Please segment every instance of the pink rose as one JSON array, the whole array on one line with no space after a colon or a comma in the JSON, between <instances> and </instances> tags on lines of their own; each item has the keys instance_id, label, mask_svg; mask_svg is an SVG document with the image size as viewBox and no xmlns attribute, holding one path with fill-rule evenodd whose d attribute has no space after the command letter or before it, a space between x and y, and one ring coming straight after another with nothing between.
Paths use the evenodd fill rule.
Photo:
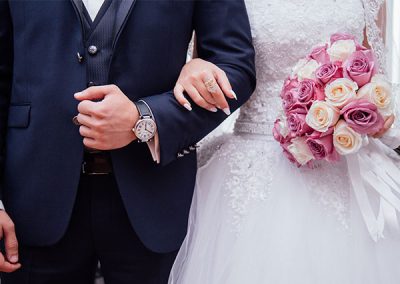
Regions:
<instances>
[{"instance_id":1,"label":"pink rose","mask_svg":"<svg viewBox=\"0 0 400 284\"><path fill-rule=\"evenodd\" d=\"M356 45L356 49L357 51L362 50L366 50L367 48L359 44L356 40L355 36L353 35L342 33L336 33L332 35L330 39L331 45L340 40L353 40Z\"/></svg>"},{"instance_id":2,"label":"pink rose","mask_svg":"<svg viewBox=\"0 0 400 284\"><path fill-rule=\"evenodd\" d=\"M358 100L351 102L347 105L341 110L341 114L344 118L347 123L352 129L360 134L374 134L381 130L384 125L384 121L383 117L379 114L377 106L370 102L366 100Z\"/></svg>"},{"instance_id":3,"label":"pink rose","mask_svg":"<svg viewBox=\"0 0 400 284\"><path fill-rule=\"evenodd\" d=\"M301 82L300 82L298 87L297 90L297 99L299 103L304 105L306 106L310 106L314 100L324 100L325 98L324 92L322 91L320 86L314 81L309 79L306 79Z\"/></svg>"},{"instance_id":4,"label":"pink rose","mask_svg":"<svg viewBox=\"0 0 400 284\"><path fill-rule=\"evenodd\" d=\"M319 46L314 48L309 56L309 59L313 59L315 60L319 63L324 64L330 61L330 58L327 52L328 45L327 44L323 46Z\"/></svg>"},{"instance_id":5,"label":"pink rose","mask_svg":"<svg viewBox=\"0 0 400 284\"><path fill-rule=\"evenodd\" d=\"M343 77L343 68L337 63L328 63L319 67L316 72L316 78L323 84L328 84L337 79Z\"/></svg>"},{"instance_id":6,"label":"pink rose","mask_svg":"<svg viewBox=\"0 0 400 284\"><path fill-rule=\"evenodd\" d=\"M344 65L344 76L356 82L360 88L370 82L372 77L377 73L377 65L376 67L374 56L371 50L365 51L357 51L351 55Z\"/></svg>"},{"instance_id":7,"label":"pink rose","mask_svg":"<svg viewBox=\"0 0 400 284\"><path fill-rule=\"evenodd\" d=\"M316 160L321 160L325 159L329 161L336 161L340 158L334 147L333 142L333 127L332 130L327 133L321 133L316 131L312 133L309 137L306 142L311 152Z\"/></svg>"},{"instance_id":8,"label":"pink rose","mask_svg":"<svg viewBox=\"0 0 400 284\"><path fill-rule=\"evenodd\" d=\"M283 107L285 111L286 112L292 108L297 102L297 88L299 84L298 80L296 79L290 79L290 78L286 80L281 92L281 96L283 103Z\"/></svg>"},{"instance_id":9,"label":"pink rose","mask_svg":"<svg viewBox=\"0 0 400 284\"><path fill-rule=\"evenodd\" d=\"M288 112L287 117L287 124L288 128L292 134L292 136L301 136L312 131L311 127L308 126L306 122L306 117L308 112L307 108L301 105L296 105Z\"/></svg>"}]
</instances>

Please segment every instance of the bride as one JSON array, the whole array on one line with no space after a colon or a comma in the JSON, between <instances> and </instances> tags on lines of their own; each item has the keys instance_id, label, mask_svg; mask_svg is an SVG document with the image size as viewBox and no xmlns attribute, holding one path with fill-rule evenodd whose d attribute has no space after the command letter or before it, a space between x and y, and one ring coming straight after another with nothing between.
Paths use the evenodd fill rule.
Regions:
<instances>
[{"instance_id":1,"label":"bride","mask_svg":"<svg viewBox=\"0 0 400 284\"><path fill-rule=\"evenodd\" d=\"M272 128L281 107L279 95L284 80L298 60L306 55L312 47L325 41L333 34L339 32L355 35L359 42L369 43L384 66L383 43L375 21L384 4L384 0L248 0L247 5L257 56L258 86L254 95L242 109L236 122L233 134L226 134L205 143L200 152L200 165L195 194L189 219L188 233L179 253L170 277L170 283L189 284L298 284L383 284L400 283L400 232L385 229L384 238L377 240L371 238L352 189L345 159L335 164L321 164L314 169L304 168L298 169L285 159L278 142L273 141ZM197 58L185 67L192 71L203 69L206 63ZM177 92L176 96L180 103L190 110L190 103ZM375 209L380 197L372 194L370 200Z\"/></svg>"}]
</instances>

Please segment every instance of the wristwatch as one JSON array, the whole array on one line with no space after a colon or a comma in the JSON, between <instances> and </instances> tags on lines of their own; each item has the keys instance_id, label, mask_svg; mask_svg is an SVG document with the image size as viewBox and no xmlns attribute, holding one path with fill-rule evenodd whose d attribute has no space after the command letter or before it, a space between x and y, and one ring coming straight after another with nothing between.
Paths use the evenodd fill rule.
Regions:
<instances>
[{"instance_id":1,"label":"wristwatch","mask_svg":"<svg viewBox=\"0 0 400 284\"><path fill-rule=\"evenodd\" d=\"M135 134L138 139L139 142L148 142L152 140L156 134L157 128L152 111L146 102L142 100L135 102L135 104L138 110L140 118L139 119L135 126L132 130Z\"/></svg>"}]
</instances>

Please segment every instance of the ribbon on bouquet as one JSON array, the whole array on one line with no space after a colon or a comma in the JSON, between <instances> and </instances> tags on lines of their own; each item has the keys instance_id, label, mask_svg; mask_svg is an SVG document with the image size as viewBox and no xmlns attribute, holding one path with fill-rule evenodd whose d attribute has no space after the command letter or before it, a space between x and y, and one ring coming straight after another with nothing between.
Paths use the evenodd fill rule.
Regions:
<instances>
[{"instance_id":1,"label":"ribbon on bouquet","mask_svg":"<svg viewBox=\"0 0 400 284\"><path fill-rule=\"evenodd\" d=\"M354 192L357 201L368 230L373 240L376 242L384 237L385 226L387 225L390 231L394 231L400 235L400 227L397 214L400 210L400 170L394 163L384 150L385 145L378 140L370 139L368 144L364 147L356 154L347 156L347 161L349 176ZM369 198L368 189L379 196L378 213L375 213Z\"/></svg>"}]
</instances>

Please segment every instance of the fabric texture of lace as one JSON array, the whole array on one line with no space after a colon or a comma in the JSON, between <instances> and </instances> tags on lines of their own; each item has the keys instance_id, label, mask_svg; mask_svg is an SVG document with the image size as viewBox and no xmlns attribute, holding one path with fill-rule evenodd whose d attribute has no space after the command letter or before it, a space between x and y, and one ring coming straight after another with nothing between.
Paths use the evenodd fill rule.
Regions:
<instances>
[{"instance_id":1,"label":"fabric texture of lace","mask_svg":"<svg viewBox=\"0 0 400 284\"><path fill-rule=\"evenodd\" d=\"M379 60L384 66L384 47L380 32L375 20L383 0L370 1L366 0L284 0L248 0L246 2L253 33L253 41L256 51L256 62L258 85L252 98L242 107L234 129L234 134L205 140L199 155L199 165L203 167L210 158L225 159L229 168L225 178L224 193L228 196L233 215L233 225L239 232L241 221L252 201L268 199L275 161L283 157L272 138L271 131L274 121L281 111L281 102L279 96L283 81L290 73L293 66L310 51L312 47L326 42L333 33L341 32L353 34L362 43L366 26L369 42L377 54ZM337 218L343 228L348 228L350 189L345 166L341 164L328 167L322 163L317 169L301 169L302 174L309 180L308 187L317 202ZM285 15L284 23L282 23L281 15Z\"/></svg>"}]
</instances>

